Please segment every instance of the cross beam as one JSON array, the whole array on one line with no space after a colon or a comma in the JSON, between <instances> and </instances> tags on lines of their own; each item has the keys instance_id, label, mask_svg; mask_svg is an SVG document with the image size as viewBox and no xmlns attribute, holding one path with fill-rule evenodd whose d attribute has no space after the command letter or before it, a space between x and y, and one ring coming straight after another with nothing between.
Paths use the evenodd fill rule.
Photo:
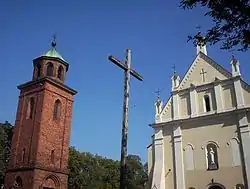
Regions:
<instances>
[{"instance_id":1,"label":"cross beam","mask_svg":"<svg viewBox=\"0 0 250 189\"><path fill-rule=\"evenodd\" d=\"M129 97L130 79L130 75L134 76L137 80L143 81L143 78L134 70L130 68L131 62L131 50L127 48L126 53L126 59L125 64L114 57L109 55L108 59L119 67L124 70L124 76L125 74L124 81L124 95L123 112L122 131L121 150L120 170L120 189L125 189L127 188L126 183L127 178L126 171L126 163L127 149L127 145L128 125L128 111Z\"/></svg>"},{"instance_id":2,"label":"cross beam","mask_svg":"<svg viewBox=\"0 0 250 189\"><path fill-rule=\"evenodd\" d=\"M115 64L121 68L125 71L127 71L129 69L131 75L135 77L137 79L141 81L143 81L142 75L141 77L135 70L134 70L130 68L127 67L129 66L125 64L120 61L114 57L113 56L109 56L108 59Z\"/></svg>"}]
</instances>

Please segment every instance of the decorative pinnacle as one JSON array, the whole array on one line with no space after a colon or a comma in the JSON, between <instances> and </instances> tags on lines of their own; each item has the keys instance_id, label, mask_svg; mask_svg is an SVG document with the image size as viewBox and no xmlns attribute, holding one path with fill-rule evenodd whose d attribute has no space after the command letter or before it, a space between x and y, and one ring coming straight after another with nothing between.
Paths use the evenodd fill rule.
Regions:
<instances>
[{"instance_id":1,"label":"decorative pinnacle","mask_svg":"<svg viewBox=\"0 0 250 189\"><path fill-rule=\"evenodd\" d=\"M51 44L54 49L56 46L56 34L54 34L53 37L53 39Z\"/></svg>"}]
</instances>

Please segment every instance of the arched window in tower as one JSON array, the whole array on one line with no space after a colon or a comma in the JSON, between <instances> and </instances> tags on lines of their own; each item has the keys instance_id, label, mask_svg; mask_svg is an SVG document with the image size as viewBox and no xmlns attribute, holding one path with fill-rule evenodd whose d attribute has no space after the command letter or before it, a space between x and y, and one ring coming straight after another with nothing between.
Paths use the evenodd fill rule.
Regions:
<instances>
[{"instance_id":1,"label":"arched window in tower","mask_svg":"<svg viewBox=\"0 0 250 189\"><path fill-rule=\"evenodd\" d=\"M218 157L218 152L217 145L215 143L209 142L211 143L208 143L205 150L206 154L207 166L207 170L217 170L219 168Z\"/></svg>"},{"instance_id":2,"label":"arched window in tower","mask_svg":"<svg viewBox=\"0 0 250 189\"><path fill-rule=\"evenodd\" d=\"M204 98L204 107L205 105L204 109L205 107L205 112L207 112L211 111L210 99L208 95L205 95Z\"/></svg>"},{"instance_id":3,"label":"arched window in tower","mask_svg":"<svg viewBox=\"0 0 250 189\"><path fill-rule=\"evenodd\" d=\"M22 153L22 162L26 161L25 160L25 148L23 148Z\"/></svg>"},{"instance_id":4,"label":"arched window in tower","mask_svg":"<svg viewBox=\"0 0 250 189\"><path fill-rule=\"evenodd\" d=\"M39 63L38 62L36 68L37 66L37 77L38 79L41 75L41 64Z\"/></svg>"},{"instance_id":5,"label":"arched window in tower","mask_svg":"<svg viewBox=\"0 0 250 189\"><path fill-rule=\"evenodd\" d=\"M34 97L31 97L28 102L27 113L26 118L28 119L32 119L33 117L35 102Z\"/></svg>"},{"instance_id":6,"label":"arched window in tower","mask_svg":"<svg viewBox=\"0 0 250 189\"><path fill-rule=\"evenodd\" d=\"M54 68L52 63L50 61L47 65L47 74L45 75L49 76L53 76L53 70Z\"/></svg>"},{"instance_id":7,"label":"arched window in tower","mask_svg":"<svg viewBox=\"0 0 250 189\"><path fill-rule=\"evenodd\" d=\"M59 66L57 75L58 79L62 80L63 78L63 67L61 66Z\"/></svg>"},{"instance_id":8,"label":"arched window in tower","mask_svg":"<svg viewBox=\"0 0 250 189\"><path fill-rule=\"evenodd\" d=\"M53 149L51 152L51 161L54 165L55 159L55 153Z\"/></svg>"},{"instance_id":9,"label":"arched window in tower","mask_svg":"<svg viewBox=\"0 0 250 189\"><path fill-rule=\"evenodd\" d=\"M58 98L55 102L54 107L54 115L53 116L54 120L59 120L61 112L61 103L59 99Z\"/></svg>"}]
</instances>

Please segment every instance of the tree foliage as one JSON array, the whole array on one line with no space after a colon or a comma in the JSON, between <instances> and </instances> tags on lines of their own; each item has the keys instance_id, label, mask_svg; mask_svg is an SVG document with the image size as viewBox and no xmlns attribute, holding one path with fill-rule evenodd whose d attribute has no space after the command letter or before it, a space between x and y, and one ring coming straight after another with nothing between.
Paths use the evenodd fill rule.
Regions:
<instances>
[{"instance_id":1,"label":"tree foliage","mask_svg":"<svg viewBox=\"0 0 250 189\"><path fill-rule=\"evenodd\" d=\"M86 152L82 153L78 152L75 148L71 147L70 149L69 170L70 171L69 176L69 189L80 189L84 188L91 189L119 189L120 167L120 162L110 159L105 158L98 155L94 155ZM145 188L145 184L147 180L147 174L144 166L141 161L140 157L135 155L127 155L127 189L141 189Z\"/></svg>"},{"instance_id":2,"label":"tree foliage","mask_svg":"<svg viewBox=\"0 0 250 189\"><path fill-rule=\"evenodd\" d=\"M68 188L71 189L119 189L120 169L120 162L115 160L105 158L101 156L92 154L87 152L82 152L77 151L74 147L69 147L69 160L68 165L69 173ZM147 165L143 165L139 156L133 155L128 155L127 158L127 189L143 189L146 181L147 181L147 173L145 167ZM8 160L10 155L10 151L12 135L12 125L7 122L5 123L0 123L0 187L3 182Z\"/></svg>"},{"instance_id":3,"label":"tree foliage","mask_svg":"<svg viewBox=\"0 0 250 189\"><path fill-rule=\"evenodd\" d=\"M8 161L10 156L10 151L12 135L12 126L10 123L6 122L4 123L0 123L0 187L4 180L4 176L7 166Z\"/></svg>"},{"instance_id":4,"label":"tree foliage","mask_svg":"<svg viewBox=\"0 0 250 189\"><path fill-rule=\"evenodd\" d=\"M205 16L209 16L213 19L214 25L213 27L207 30L205 37L205 42L212 45L221 42L221 49L225 49L227 50L232 49L236 49L240 51L246 51L249 49L250 39L250 0L181 0L180 7L184 9L192 9L198 6L208 7L208 12L205 13ZM189 40L191 40L195 43L197 36L188 36Z\"/></svg>"}]
</instances>

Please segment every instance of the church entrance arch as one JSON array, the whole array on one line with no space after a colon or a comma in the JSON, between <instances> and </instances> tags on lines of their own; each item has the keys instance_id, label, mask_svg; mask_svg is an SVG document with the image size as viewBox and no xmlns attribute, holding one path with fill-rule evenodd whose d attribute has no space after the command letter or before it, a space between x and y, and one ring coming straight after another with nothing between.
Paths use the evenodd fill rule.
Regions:
<instances>
[{"instance_id":1,"label":"church entrance arch","mask_svg":"<svg viewBox=\"0 0 250 189\"><path fill-rule=\"evenodd\" d=\"M215 186L210 186L209 189L223 189L223 188L217 185L213 185Z\"/></svg>"},{"instance_id":2,"label":"church entrance arch","mask_svg":"<svg viewBox=\"0 0 250 189\"><path fill-rule=\"evenodd\" d=\"M43 189L56 189L60 188L60 182L59 178L55 175L50 175L46 177L45 177L43 181L42 188Z\"/></svg>"},{"instance_id":3,"label":"church entrance arch","mask_svg":"<svg viewBox=\"0 0 250 189\"><path fill-rule=\"evenodd\" d=\"M210 189L226 189L224 186L218 183L214 183L212 184L207 188Z\"/></svg>"}]
</instances>

